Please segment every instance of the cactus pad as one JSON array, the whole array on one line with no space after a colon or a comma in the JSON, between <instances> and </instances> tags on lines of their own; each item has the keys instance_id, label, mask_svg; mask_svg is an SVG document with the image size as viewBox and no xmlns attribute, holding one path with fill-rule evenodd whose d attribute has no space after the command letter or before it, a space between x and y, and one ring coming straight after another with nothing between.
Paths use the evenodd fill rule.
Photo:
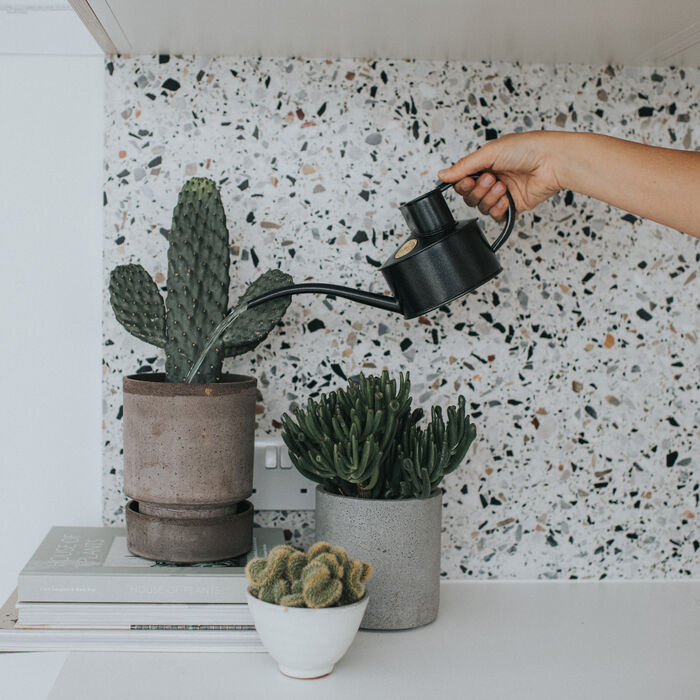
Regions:
<instances>
[{"instance_id":1,"label":"cactus pad","mask_svg":"<svg viewBox=\"0 0 700 700\"><path fill-rule=\"evenodd\" d=\"M244 312L225 332L222 340L226 357L233 357L244 353L252 349L265 339L270 332L284 315L291 302L291 297L287 296L273 300ZM274 269L268 271L251 283L239 300L237 306L244 304L259 296L274 290L292 285L293 281L291 276L279 270Z\"/></svg>"},{"instance_id":2,"label":"cactus pad","mask_svg":"<svg viewBox=\"0 0 700 700\"><path fill-rule=\"evenodd\" d=\"M156 284L146 270L139 264L119 265L111 271L109 285L110 301L117 319L132 335L144 341L162 348L166 343L165 326L165 307L163 298Z\"/></svg>"},{"instance_id":3,"label":"cactus pad","mask_svg":"<svg viewBox=\"0 0 700 700\"><path fill-rule=\"evenodd\" d=\"M223 205L215 184L210 180L203 178L192 178L182 187L173 215L168 254L168 273L166 307L167 339L166 346L166 374L169 381L184 382L191 366L197 359L202 344L226 314L228 304L229 282L229 262L228 233ZM209 353L198 374L200 382L214 382L220 380L223 355L219 346L215 346Z\"/></svg>"}]
</instances>

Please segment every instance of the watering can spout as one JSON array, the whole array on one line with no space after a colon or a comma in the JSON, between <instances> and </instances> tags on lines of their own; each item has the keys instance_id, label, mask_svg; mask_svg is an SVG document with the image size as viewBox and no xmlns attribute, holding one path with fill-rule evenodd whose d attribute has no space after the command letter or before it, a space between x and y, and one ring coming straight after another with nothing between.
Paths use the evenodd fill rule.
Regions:
<instances>
[{"instance_id":1,"label":"watering can spout","mask_svg":"<svg viewBox=\"0 0 700 700\"><path fill-rule=\"evenodd\" d=\"M307 293L323 294L345 298L363 304L393 312L402 313L401 304L397 298L333 284L302 283L280 288L256 297L249 302L245 308L249 309L277 298L293 295Z\"/></svg>"}]
</instances>

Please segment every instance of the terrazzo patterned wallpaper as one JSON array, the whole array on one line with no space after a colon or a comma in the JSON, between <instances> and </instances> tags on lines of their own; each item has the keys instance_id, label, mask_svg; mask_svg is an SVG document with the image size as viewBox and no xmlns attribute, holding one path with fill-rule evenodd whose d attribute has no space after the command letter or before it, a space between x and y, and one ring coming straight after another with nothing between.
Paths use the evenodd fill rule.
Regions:
<instances>
[{"instance_id":1,"label":"terrazzo patterned wallpaper","mask_svg":"<svg viewBox=\"0 0 700 700\"><path fill-rule=\"evenodd\" d=\"M446 577L503 578L673 578L700 574L699 348L699 241L568 191L518 220L514 234L500 253L504 274L469 297L413 322L349 302L308 296L295 299L281 327L255 352L236 360L236 371L254 374L259 381L258 435L278 430L280 413L362 371L410 370L418 402L447 404L465 393L479 434L466 465L446 480L442 566ZM179 187L190 176L209 176L219 183L231 230L233 298L264 269L277 266L300 280L328 281L384 291L379 265L406 236L398 204L432 187L437 170L489 139L506 132L535 129L591 130L672 147L700 150L700 71L388 61L258 60L162 57L112 60L106 64L105 277L115 264L139 261L164 287L170 218ZM163 369L162 354L127 334L115 321L104 294L104 519L120 524L125 500L121 490L121 380L123 373ZM259 514L257 522L283 524L301 544L312 540L312 512ZM462 217L472 216L461 201L452 202Z\"/></svg>"}]
</instances>

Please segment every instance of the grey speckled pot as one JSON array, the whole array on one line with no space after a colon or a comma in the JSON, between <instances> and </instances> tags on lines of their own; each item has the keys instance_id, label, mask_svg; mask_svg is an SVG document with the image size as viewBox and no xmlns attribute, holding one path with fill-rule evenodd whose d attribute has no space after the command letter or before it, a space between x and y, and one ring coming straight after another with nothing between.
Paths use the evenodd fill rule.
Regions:
<instances>
[{"instance_id":1,"label":"grey speckled pot","mask_svg":"<svg viewBox=\"0 0 700 700\"><path fill-rule=\"evenodd\" d=\"M436 618L439 605L439 580L440 574L442 493L439 489L428 499L385 500L352 498L330 493L319 486L316 490L316 539L344 547L353 558L358 558L371 564L373 569L372 577L368 583L369 604L361 625L365 629L392 630L414 628L431 622Z\"/></svg>"},{"instance_id":2,"label":"grey speckled pot","mask_svg":"<svg viewBox=\"0 0 700 700\"><path fill-rule=\"evenodd\" d=\"M190 384L165 382L163 374L142 374L124 377L124 491L137 505L130 504L126 511L127 543L133 553L152 559L182 563L190 563L234 557L247 552L252 544L252 506L241 503L252 493L254 449L256 382L254 378L237 375L224 375L220 384Z\"/></svg>"}]
</instances>

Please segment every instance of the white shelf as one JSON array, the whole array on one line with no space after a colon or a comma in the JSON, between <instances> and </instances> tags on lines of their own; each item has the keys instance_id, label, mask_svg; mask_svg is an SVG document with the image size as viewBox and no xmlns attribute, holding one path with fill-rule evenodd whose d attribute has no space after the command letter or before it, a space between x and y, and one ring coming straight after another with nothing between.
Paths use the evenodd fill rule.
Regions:
<instances>
[{"instance_id":1,"label":"white shelf","mask_svg":"<svg viewBox=\"0 0 700 700\"><path fill-rule=\"evenodd\" d=\"M165 698L171 700L251 698L324 698L403 699L459 698L485 700L590 700L594 698L621 700L694 700L700 697L700 581L616 582L448 582L442 584L439 620L423 628L402 632L360 632L352 647L330 676L310 682L283 678L268 654L95 653L63 655L43 654L28 667L23 654L0 654L0 676L3 680L3 700L26 700L42 696L26 689L50 688L59 662L66 660L48 700L75 700L79 698L122 700L127 689L130 700Z\"/></svg>"},{"instance_id":2,"label":"white shelf","mask_svg":"<svg viewBox=\"0 0 700 700\"><path fill-rule=\"evenodd\" d=\"M630 65L700 65L700 4L695 0L670 0L662 4L655 0L520 0L440 0L434 3L423 0L353 0L260 0L254 3L235 0L69 0L103 48L130 55L163 53L249 56L358 57L409 58L462 61L499 60L532 63L620 63Z\"/></svg>"}]
</instances>

